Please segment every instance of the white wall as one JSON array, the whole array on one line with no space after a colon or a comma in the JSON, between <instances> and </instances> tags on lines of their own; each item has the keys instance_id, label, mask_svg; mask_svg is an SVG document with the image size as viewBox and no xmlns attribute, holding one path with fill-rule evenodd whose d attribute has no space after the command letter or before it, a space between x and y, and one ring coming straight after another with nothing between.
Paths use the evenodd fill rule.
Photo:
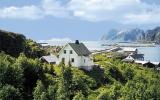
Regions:
<instances>
[{"instance_id":1,"label":"white wall","mask_svg":"<svg viewBox=\"0 0 160 100\"><path fill-rule=\"evenodd\" d=\"M80 67L79 66L79 61L78 63L79 59L78 56L75 51L71 48L71 46L67 44L60 52L59 55L59 61L62 62L62 58L65 58L65 65L68 65L69 61L71 62L72 66ZM71 59L74 58L74 62L72 64ZM70 51L71 49L73 53L71 54L70 55ZM66 50L66 54L64 54L64 50Z\"/></svg>"},{"instance_id":2,"label":"white wall","mask_svg":"<svg viewBox=\"0 0 160 100\"><path fill-rule=\"evenodd\" d=\"M78 67L85 66L92 66L93 64L93 63L89 56L78 56L74 50L73 50L69 44L67 44L59 53L59 61L62 62L62 58L65 58L65 65L68 65L69 61L71 62L72 66ZM74 58L74 62L72 64L71 59ZM71 54L70 55L70 51L71 49L73 53ZM66 54L64 54L64 50L66 50Z\"/></svg>"}]
</instances>

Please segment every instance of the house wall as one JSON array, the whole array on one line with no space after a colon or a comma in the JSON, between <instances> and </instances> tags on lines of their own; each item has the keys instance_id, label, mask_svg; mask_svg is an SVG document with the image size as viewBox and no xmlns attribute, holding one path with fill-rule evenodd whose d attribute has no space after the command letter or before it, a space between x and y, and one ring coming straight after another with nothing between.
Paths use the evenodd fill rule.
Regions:
<instances>
[{"instance_id":1,"label":"house wall","mask_svg":"<svg viewBox=\"0 0 160 100\"><path fill-rule=\"evenodd\" d=\"M65 58L65 65L68 65L69 64L69 60L70 61L72 65L72 66L79 67L85 66L89 66L93 65L92 59L91 61L89 56L78 56L77 54L68 43L59 53L59 61L62 62L62 58ZM73 53L71 54L70 55L70 51L71 49ZM73 58L74 58L74 62L72 62L71 61L72 59ZM66 54L65 55L64 50L66 50Z\"/></svg>"}]
</instances>

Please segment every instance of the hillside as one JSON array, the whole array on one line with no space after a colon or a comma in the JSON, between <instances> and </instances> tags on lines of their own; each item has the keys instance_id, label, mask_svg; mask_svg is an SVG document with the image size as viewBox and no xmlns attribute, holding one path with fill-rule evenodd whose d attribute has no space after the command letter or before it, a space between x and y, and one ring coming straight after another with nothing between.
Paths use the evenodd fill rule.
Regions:
<instances>
[{"instance_id":1,"label":"hillside","mask_svg":"<svg viewBox=\"0 0 160 100\"><path fill-rule=\"evenodd\" d=\"M137 29L123 30L111 30L106 34L101 37L101 40L105 40L117 42L153 42L160 43L160 27L156 27L155 29L145 31L141 29L135 28Z\"/></svg>"},{"instance_id":2,"label":"hillside","mask_svg":"<svg viewBox=\"0 0 160 100\"><path fill-rule=\"evenodd\" d=\"M106 58L106 54L99 54L94 56L94 61L101 66L101 69L96 67L90 72L79 69L75 67L69 66L64 66L64 64L56 65L50 65L45 63L41 63L38 59L31 59L26 57L22 54L17 58L12 57L3 53L0 53L0 99L5 100L33 100L31 99L38 100L119 100L117 99L126 100L134 100L159 99L160 95L160 75L156 70L148 68L144 68L143 66L134 64L130 64L124 63L119 60L115 59L110 59Z\"/></svg>"},{"instance_id":3,"label":"hillside","mask_svg":"<svg viewBox=\"0 0 160 100\"><path fill-rule=\"evenodd\" d=\"M20 56L18 55L23 52L23 54L24 52L26 56L29 57L33 58L40 57L46 53L41 49L40 50L40 45L37 44L37 43L30 39L25 39L27 38L23 35L18 33L10 32L2 30L0 30L0 51L2 51L12 56L16 57Z\"/></svg>"},{"instance_id":4,"label":"hillside","mask_svg":"<svg viewBox=\"0 0 160 100\"><path fill-rule=\"evenodd\" d=\"M151 68L143 67L143 66L130 63L125 63L120 60L116 58L106 58L106 56L110 54L105 53L101 54L93 55L93 59L94 63L99 65L99 67L95 67L90 71L86 71L69 65L65 66L62 62L58 65L52 65L45 63L40 62L36 53L38 47L36 43L31 40L26 40L22 41L28 44L23 46L30 48L25 50L29 53L28 58L25 53L13 52L7 52L7 55L3 52L0 53L0 100L146 100L150 99L157 100L160 98L160 75L158 71ZM4 34L7 32L3 32L3 35L1 32L1 36L5 35L6 37L4 38L3 43L5 43L4 40L8 39L12 40L12 38L16 41L17 37L13 37L15 35L14 33L10 34ZM6 47L2 44L5 49L3 49L6 53L6 50L10 51L12 47ZM9 41L7 45L12 46L10 43L13 43ZM19 48L18 46L14 48ZM12 56L8 55L11 54Z\"/></svg>"}]
</instances>

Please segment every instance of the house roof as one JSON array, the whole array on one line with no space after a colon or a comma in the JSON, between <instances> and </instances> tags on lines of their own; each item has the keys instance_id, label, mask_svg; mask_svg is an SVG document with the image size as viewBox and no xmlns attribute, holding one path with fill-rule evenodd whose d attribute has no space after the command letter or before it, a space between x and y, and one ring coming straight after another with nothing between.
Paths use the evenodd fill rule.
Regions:
<instances>
[{"instance_id":1,"label":"house roof","mask_svg":"<svg viewBox=\"0 0 160 100\"><path fill-rule=\"evenodd\" d=\"M90 53L91 55L91 53L83 43L77 43L79 44L73 43L69 43L69 44L76 53L80 56L88 56Z\"/></svg>"},{"instance_id":2,"label":"house roof","mask_svg":"<svg viewBox=\"0 0 160 100\"><path fill-rule=\"evenodd\" d=\"M135 59L142 58L144 57L144 54L133 54L135 55L130 55L131 57Z\"/></svg>"},{"instance_id":3,"label":"house roof","mask_svg":"<svg viewBox=\"0 0 160 100\"><path fill-rule=\"evenodd\" d=\"M42 56L40 59L44 59L45 60L49 63L55 62L59 60L58 59L55 55L50 55L46 56Z\"/></svg>"}]
</instances>

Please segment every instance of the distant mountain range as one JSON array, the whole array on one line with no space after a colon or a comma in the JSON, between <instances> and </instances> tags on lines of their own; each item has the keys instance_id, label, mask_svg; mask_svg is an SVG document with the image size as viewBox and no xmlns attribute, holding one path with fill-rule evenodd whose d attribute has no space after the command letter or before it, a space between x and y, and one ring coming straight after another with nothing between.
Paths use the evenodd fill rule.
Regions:
<instances>
[{"instance_id":1,"label":"distant mountain range","mask_svg":"<svg viewBox=\"0 0 160 100\"><path fill-rule=\"evenodd\" d=\"M154 28L155 29L145 31L141 29L135 28L137 29L123 30L119 30L113 29L109 31L108 32L108 33L103 35L101 38L101 40L104 40L118 42L153 42L160 43L160 27L158 27Z\"/></svg>"}]
</instances>

